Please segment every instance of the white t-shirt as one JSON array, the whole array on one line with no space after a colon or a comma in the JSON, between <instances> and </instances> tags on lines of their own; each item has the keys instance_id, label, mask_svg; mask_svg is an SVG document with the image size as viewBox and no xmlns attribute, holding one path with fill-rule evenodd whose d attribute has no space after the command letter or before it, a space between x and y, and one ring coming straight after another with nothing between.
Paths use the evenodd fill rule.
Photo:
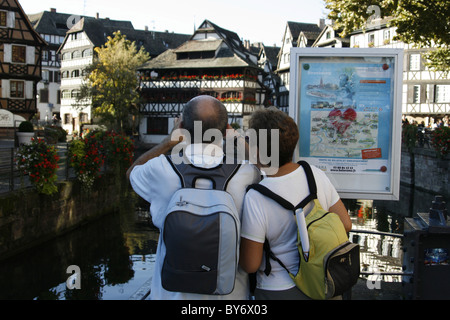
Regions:
<instances>
[{"instance_id":1,"label":"white t-shirt","mask_svg":"<svg viewBox=\"0 0 450 320\"><path fill-rule=\"evenodd\" d=\"M150 209L153 224L161 230L163 226L166 214L166 208L172 196L181 186L180 179L171 166L164 155L159 156L159 157L152 159L143 165L134 167L130 175L130 182L135 192L151 204ZM161 282L161 271L165 256L165 247L161 246L162 240L162 235L160 234L157 250L154 275L152 279L151 288L150 299L155 300L184 299L248 299L248 276L243 270L239 268L233 292L228 295L205 295L165 291L162 287ZM244 197L247 186L253 183L260 181L260 173L255 166L248 164L242 164L238 171L229 182L226 191L232 195L241 218ZM209 168L217 166L223 160L223 154L218 153L214 157L208 152L203 153L206 145L199 144L186 148L186 155L191 162L198 167ZM208 183L209 181L199 179L198 183Z\"/></svg>"},{"instance_id":2,"label":"white t-shirt","mask_svg":"<svg viewBox=\"0 0 450 320\"><path fill-rule=\"evenodd\" d=\"M297 227L293 212L285 209L273 200L254 190L249 190L245 198L242 224L241 237L260 243L264 243L267 237L272 251L294 275L298 272L299 255L297 247ZM302 167L300 167L294 171L281 177L266 177L260 183L293 204L294 206L300 203L309 193L306 175ZM265 264L265 255L257 274L257 288L275 291L286 290L296 286L287 271L276 262L271 259L272 270L268 277L264 274ZM318 199L323 208L327 210L339 200L338 194L326 175L318 167L311 166L317 187ZM311 212L314 203L310 202L304 209L305 215Z\"/></svg>"}]
</instances>

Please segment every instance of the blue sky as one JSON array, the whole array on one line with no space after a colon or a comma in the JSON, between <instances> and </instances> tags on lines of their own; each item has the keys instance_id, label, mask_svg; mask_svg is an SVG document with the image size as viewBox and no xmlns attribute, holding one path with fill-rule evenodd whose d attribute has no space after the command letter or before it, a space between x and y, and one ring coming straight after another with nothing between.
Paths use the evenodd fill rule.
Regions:
<instances>
[{"instance_id":1,"label":"blue sky","mask_svg":"<svg viewBox=\"0 0 450 320\"><path fill-rule=\"evenodd\" d=\"M236 32L244 40L249 40L253 42L263 42L267 45L275 44L280 46L287 21L318 23L320 18L326 18L326 10L323 0L280 0L276 1L258 0L164 0L127 0L123 1L113 0L18 0L27 14L48 11L52 8L56 8L58 12L82 15L95 16L97 11L103 19L107 17L117 20L130 20L136 29L143 29L147 25L150 30L161 31L172 31L177 33L192 34L194 30L194 23L197 28L200 23L207 19L223 28Z\"/></svg>"}]
</instances>

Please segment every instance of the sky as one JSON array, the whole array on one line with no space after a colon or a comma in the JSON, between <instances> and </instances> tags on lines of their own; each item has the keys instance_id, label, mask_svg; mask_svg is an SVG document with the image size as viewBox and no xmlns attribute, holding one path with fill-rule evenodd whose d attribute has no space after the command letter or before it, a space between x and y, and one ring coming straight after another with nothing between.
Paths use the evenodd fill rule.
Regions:
<instances>
[{"instance_id":1,"label":"sky","mask_svg":"<svg viewBox=\"0 0 450 320\"><path fill-rule=\"evenodd\" d=\"M260 0L129 0L122 1L115 0L19 0L26 14L32 14L56 8L58 12L79 15L95 16L98 12L101 18L108 18L116 20L126 20L131 21L135 29L144 29L147 25L149 30L160 31L166 31L191 35L200 24L206 19L223 28L237 33L242 40L250 40L250 42L262 42L266 45L281 45L287 21L311 23L318 23L320 18L326 18L326 10L323 0L280 0L276 1Z\"/></svg>"}]
</instances>

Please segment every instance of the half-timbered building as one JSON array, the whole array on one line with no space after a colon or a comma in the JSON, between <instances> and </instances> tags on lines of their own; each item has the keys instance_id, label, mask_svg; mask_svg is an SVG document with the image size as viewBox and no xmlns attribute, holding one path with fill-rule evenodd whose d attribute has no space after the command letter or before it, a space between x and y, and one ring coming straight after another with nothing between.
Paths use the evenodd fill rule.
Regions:
<instances>
[{"instance_id":1,"label":"half-timbered building","mask_svg":"<svg viewBox=\"0 0 450 320\"><path fill-rule=\"evenodd\" d=\"M67 30L81 17L65 13L59 13L54 7L49 10L34 14L29 14L28 16L33 27L42 37L47 42L48 46L44 47L42 53L42 79L37 86L37 107L40 120L51 120L54 115L60 118L61 91L60 89L61 81L61 62L60 55L57 53L60 46L63 43Z\"/></svg>"},{"instance_id":2,"label":"half-timbered building","mask_svg":"<svg viewBox=\"0 0 450 320\"><path fill-rule=\"evenodd\" d=\"M100 18L97 14L97 17L83 17L68 31L64 40L59 50L62 58L61 67L61 111L62 127L70 133L75 131L80 132L82 124L90 124L94 121L91 106L80 108L77 104L77 97L80 93L80 89L84 80L84 69L93 62L95 52L94 47L100 47L106 43L108 36L113 36L114 32L119 31L126 36L128 40L135 42L138 48L143 47L149 53L150 57L155 57L168 49L176 47L189 39L190 35L186 35L166 32L161 32L149 31L147 27L145 30L136 30L130 21L120 21Z\"/></svg>"},{"instance_id":3,"label":"half-timbered building","mask_svg":"<svg viewBox=\"0 0 450 320\"><path fill-rule=\"evenodd\" d=\"M327 24L323 29L311 47L339 48L350 47L350 37L341 37L340 34L342 30L335 30L332 24Z\"/></svg>"},{"instance_id":4,"label":"half-timbered building","mask_svg":"<svg viewBox=\"0 0 450 320\"><path fill-rule=\"evenodd\" d=\"M407 44L395 39L397 28L389 25L390 18L384 18L374 21L372 25L368 25L365 30L357 30L350 34L350 46L364 48L397 48L404 49L403 70L402 114L410 120L414 120L419 123L424 122L425 126L433 126L437 121L442 120L447 121L447 126L450 113L450 80L447 73L440 71L433 71L426 66L426 53L434 48L420 47L413 44Z\"/></svg>"},{"instance_id":5,"label":"half-timbered building","mask_svg":"<svg viewBox=\"0 0 450 320\"><path fill-rule=\"evenodd\" d=\"M174 118L179 116L182 112L184 104L194 97L201 94L211 95L222 101L227 108L231 123L237 123L241 127L246 128L248 116L257 108L267 104L267 91L262 82L262 70L258 65L258 55L253 53L245 47L236 33L222 28L205 19L189 40L174 50L168 50L147 63L140 69L141 81L140 88L143 101L141 108L142 118L140 128L140 136L143 141L149 143L158 143L172 130Z\"/></svg>"},{"instance_id":6,"label":"half-timbered building","mask_svg":"<svg viewBox=\"0 0 450 320\"><path fill-rule=\"evenodd\" d=\"M267 46L263 44L260 44L259 49L259 56L258 65L264 70L263 79L263 83L266 88L270 89L268 100L268 105L278 106L279 104L278 98L280 90L281 80L276 72L278 60L278 55L280 51L280 47L274 46Z\"/></svg>"},{"instance_id":7,"label":"half-timbered building","mask_svg":"<svg viewBox=\"0 0 450 320\"><path fill-rule=\"evenodd\" d=\"M33 28L31 24L18 1L14 0L0 0L0 79L1 83L0 98L0 108L5 109L15 114L22 116L26 119L30 119L37 111L36 103L37 85L41 78L41 72L42 50L46 43L42 38Z\"/></svg>"},{"instance_id":8,"label":"half-timbered building","mask_svg":"<svg viewBox=\"0 0 450 320\"><path fill-rule=\"evenodd\" d=\"M279 52L277 69L277 73L281 79L280 93L278 99L278 107L287 113L289 109L289 92L290 70L290 49L294 47L311 47L314 43L319 35L325 27L325 22L322 18L318 24L310 23L303 23L288 21L286 25L282 46Z\"/></svg>"}]
</instances>

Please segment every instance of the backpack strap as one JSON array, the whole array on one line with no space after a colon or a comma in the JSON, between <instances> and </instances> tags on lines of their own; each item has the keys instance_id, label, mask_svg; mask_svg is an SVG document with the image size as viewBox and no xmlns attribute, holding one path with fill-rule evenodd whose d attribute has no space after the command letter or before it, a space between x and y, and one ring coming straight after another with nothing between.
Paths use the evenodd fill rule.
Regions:
<instances>
[{"instance_id":1,"label":"backpack strap","mask_svg":"<svg viewBox=\"0 0 450 320\"><path fill-rule=\"evenodd\" d=\"M298 164L303 167L305 173L307 178L308 186L310 194L296 206L296 209L300 208L304 208L309 202L315 199L317 199L317 187L312 170L309 164L305 161L299 161Z\"/></svg>"},{"instance_id":2,"label":"backpack strap","mask_svg":"<svg viewBox=\"0 0 450 320\"><path fill-rule=\"evenodd\" d=\"M241 165L235 161L230 164L226 163L226 157L223 158L223 163L216 167L212 168L205 168L197 167L192 164L183 162L179 164L174 164L170 155L166 155L166 158L173 169L180 179L182 188L195 188L196 181L199 179L206 179L212 181L213 185L213 189L226 191L227 186L232 177L236 174Z\"/></svg>"},{"instance_id":3,"label":"backpack strap","mask_svg":"<svg viewBox=\"0 0 450 320\"><path fill-rule=\"evenodd\" d=\"M295 206L291 203L282 197L272 191L266 187L260 184L252 184L247 187L247 192L251 189L257 191L265 196L270 198L275 201L279 204L284 208L293 212L294 216L296 210L300 208L304 208L307 204L313 200L317 199L317 188L316 184L311 167L306 161L299 161L298 164L303 167L307 178L310 194L298 204ZM271 268L270 259L278 262L289 274L290 272L287 267L283 264L281 260L276 257L271 250L269 242L266 237L263 247L265 254L265 262L266 264L264 272L267 276L271 273Z\"/></svg>"}]
</instances>

